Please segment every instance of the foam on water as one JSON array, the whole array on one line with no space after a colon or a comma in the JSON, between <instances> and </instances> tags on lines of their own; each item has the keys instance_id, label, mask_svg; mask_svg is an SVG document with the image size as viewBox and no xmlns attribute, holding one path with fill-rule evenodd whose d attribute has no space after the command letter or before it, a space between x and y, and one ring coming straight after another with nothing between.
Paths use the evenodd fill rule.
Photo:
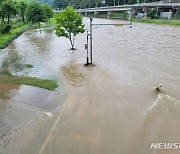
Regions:
<instances>
[{"instance_id":1,"label":"foam on water","mask_svg":"<svg viewBox=\"0 0 180 154\"><path fill-rule=\"evenodd\" d=\"M170 112L172 108L176 111L179 112L180 106L180 101L175 99L169 92L160 85L157 88L156 86L157 93L158 91L158 96L156 100L150 108L150 109L147 114L148 117L148 113L149 114L156 111L157 112Z\"/></svg>"}]
</instances>

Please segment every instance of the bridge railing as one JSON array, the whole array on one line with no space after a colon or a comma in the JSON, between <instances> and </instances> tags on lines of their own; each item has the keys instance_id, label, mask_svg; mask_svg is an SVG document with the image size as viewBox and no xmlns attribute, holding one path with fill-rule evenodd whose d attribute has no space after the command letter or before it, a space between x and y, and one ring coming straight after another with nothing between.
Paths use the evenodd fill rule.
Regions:
<instances>
[{"instance_id":1,"label":"bridge railing","mask_svg":"<svg viewBox=\"0 0 180 154\"><path fill-rule=\"evenodd\" d=\"M126 5L110 6L100 7L91 8L77 9L77 11L92 10L103 9L101 10L105 9L109 9L122 8L126 8L141 7L175 7L180 8L180 3L142 3L140 4Z\"/></svg>"}]
</instances>

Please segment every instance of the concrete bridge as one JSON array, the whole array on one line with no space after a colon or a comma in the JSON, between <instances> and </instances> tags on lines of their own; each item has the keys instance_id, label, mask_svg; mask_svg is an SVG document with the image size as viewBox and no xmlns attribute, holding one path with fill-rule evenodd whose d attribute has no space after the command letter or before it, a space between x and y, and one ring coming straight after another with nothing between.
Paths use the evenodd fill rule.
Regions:
<instances>
[{"instance_id":1,"label":"concrete bridge","mask_svg":"<svg viewBox=\"0 0 180 154\"><path fill-rule=\"evenodd\" d=\"M103 7L89 8L81 9L77 9L76 11L85 15L86 16L93 13L95 18L98 14L99 13L106 12L108 14L108 18L109 18L111 13L114 12L122 12L127 11L129 15L129 19L136 14L141 13L139 14L143 14L143 17L146 18L147 18L147 13L150 9L155 8L157 8L160 13L160 16L163 17L168 17L166 18L171 19L173 15L178 14L180 14L180 3L142 3L142 4L124 5L113 6Z\"/></svg>"}]
</instances>

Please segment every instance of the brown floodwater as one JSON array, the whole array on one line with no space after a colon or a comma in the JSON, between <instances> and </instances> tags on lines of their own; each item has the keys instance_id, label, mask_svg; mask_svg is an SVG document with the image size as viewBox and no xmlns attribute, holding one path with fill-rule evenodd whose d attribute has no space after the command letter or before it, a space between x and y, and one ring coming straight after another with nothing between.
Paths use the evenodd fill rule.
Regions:
<instances>
[{"instance_id":1,"label":"brown floodwater","mask_svg":"<svg viewBox=\"0 0 180 154\"><path fill-rule=\"evenodd\" d=\"M149 145L153 142L167 142L180 143L180 100L180 31L179 27L138 23L134 23L132 28L126 25L121 27L109 26L93 26L93 58L95 66L89 67L82 66L86 63L86 52L84 48L86 41L86 34L77 35L75 42L76 51L69 51L70 45L68 39L56 37L53 30L44 30L40 35L39 31L27 31L17 39L11 43L8 47L0 52L0 66L2 71L7 70L15 75L26 75L30 76L56 80L59 84L59 88L54 92L28 86L12 87L11 89L8 85L0 84L0 103L3 104L0 111L0 150L4 153L24 153L29 154L33 153L54 154L122 154L179 154L180 150L151 150ZM118 20L94 19L93 23L127 23L127 21ZM21 69L22 64L31 64L35 67L31 69ZM159 84L163 84L159 91L155 89ZM87 28L90 20L84 19Z\"/></svg>"}]
</instances>

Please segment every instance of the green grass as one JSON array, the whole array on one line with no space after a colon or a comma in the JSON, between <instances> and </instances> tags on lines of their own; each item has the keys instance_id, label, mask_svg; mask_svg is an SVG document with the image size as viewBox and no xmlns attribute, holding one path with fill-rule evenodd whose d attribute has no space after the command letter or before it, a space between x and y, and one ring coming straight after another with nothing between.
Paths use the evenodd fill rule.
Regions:
<instances>
[{"instance_id":1,"label":"green grass","mask_svg":"<svg viewBox=\"0 0 180 154\"><path fill-rule=\"evenodd\" d=\"M33 68L33 65L29 64L25 64L24 67L27 68Z\"/></svg>"},{"instance_id":2,"label":"green grass","mask_svg":"<svg viewBox=\"0 0 180 154\"><path fill-rule=\"evenodd\" d=\"M131 21L138 22L146 23L157 24L163 24L167 25L180 26L180 20L174 20L160 19L134 19Z\"/></svg>"},{"instance_id":3,"label":"green grass","mask_svg":"<svg viewBox=\"0 0 180 154\"><path fill-rule=\"evenodd\" d=\"M126 14L120 13L112 13L110 16L110 18L121 18L125 19L126 18Z\"/></svg>"},{"instance_id":4,"label":"green grass","mask_svg":"<svg viewBox=\"0 0 180 154\"><path fill-rule=\"evenodd\" d=\"M25 24L27 25L23 25L17 28L11 30L10 33L6 34L0 34L0 48L4 47L6 43L7 43L17 36L21 34L23 31L29 27L29 24Z\"/></svg>"},{"instance_id":5,"label":"green grass","mask_svg":"<svg viewBox=\"0 0 180 154\"><path fill-rule=\"evenodd\" d=\"M98 14L98 17L101 18L107 18L109 16L106 14Z\"/></svg>"},{"instance_id":6,"label":"green grass","mask_svg":"<svg viewBox=\"0 0 180 154\"><path fill-rule=\"evenodd\" d=\"M115 18L119 19L120 18L125 19L126 17L126 15L122 13L112 13L112 15L111 13L109 17L111 18ZM107 18L108 16L108 14L98 14L98 16L96 17L103 18Z\"/></svg>"},{"instance_id":7,"label":"green grass","mask_svg":"<svg viewBox=\"0 0 180 154\"><path fill-rule=\"evenodd\" d=\"M54 91L58 86L57 82L56 82L52 80L47 80L31 77L15 77L7 75L4 75L0 76L0 83L11 83L20 84L33 86L46 89L49 90L50 90Z\"/></svg>"}]
</instances>

